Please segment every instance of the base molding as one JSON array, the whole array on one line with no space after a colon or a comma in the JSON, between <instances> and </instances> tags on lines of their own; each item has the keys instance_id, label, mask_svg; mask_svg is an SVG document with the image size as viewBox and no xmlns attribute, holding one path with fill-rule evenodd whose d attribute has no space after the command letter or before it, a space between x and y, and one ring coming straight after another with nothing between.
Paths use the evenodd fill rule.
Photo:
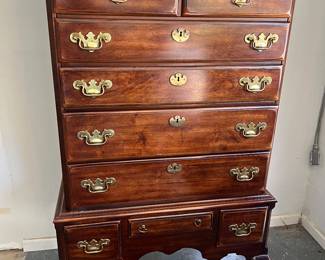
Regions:
<instances>
[{"instance_id":1,"label":"base molding","mask_svg":"<svg viewBox=\"0 0 325 260\"><path fill-rule=\"evenodd\" d=\"M287 226L291 225L295 225L301 222L301 215L299 214L294 214L292 215L285 215L273 216L271 217L271 221L270 226L273 227Z\"/></svg>"},{"instance_id":2,"label":"base molding","mask_svg":"<svg viewBox=\"0 0 325 260\"><path fill-rule=\"evenodd\" d=\"M57 241L56 237L46 237L48 238L30 239L23 240L23 251L26 252L38 251L49 250L57 249Z\"/></svg>"},{"instance_id":3,"label":"base molding","mask_svg":"<svg viewBox=\"0 0 325 260\"><path fill-rule=\"evenodd\" d=\"M307 216L303 215L302 218L302 225L315 240L320 244L323 249L325 249L325 234L322 233L317 227Z\"/></svg>"}]
</instances>

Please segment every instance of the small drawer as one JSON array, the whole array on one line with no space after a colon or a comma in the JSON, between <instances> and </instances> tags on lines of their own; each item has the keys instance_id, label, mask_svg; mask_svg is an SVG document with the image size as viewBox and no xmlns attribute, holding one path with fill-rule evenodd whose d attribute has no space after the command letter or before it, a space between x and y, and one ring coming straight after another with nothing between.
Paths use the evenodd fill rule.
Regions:
<instances>
[{"instance_id":1,"label":"small drawer","mask_svg":"<svg viewBox=\"0 0 325 260\"><path fill-rule=\"evenodd\" d=\"M90 224L80 225L66 226L64 229L65 242L66 244L68 259L74 260L81 259L119 259L120 236L119 231L120 222L111 222L107 223Z\"/></svg>"},{"instance_id":2,"label":"small drawer","mask_svg":"<svg viewBox=\"0 0 325 260\"><path fill-rule=\"evenodd\" d=\"M237 62L246 61L262 62L268 60L284 61L290 24L286 23L229 22L215 22L169 21L153 21L149 22L136 20L131 21L119 20L107 20L95 19L89 20L57 19L57 35L59 60L63 63L81 63L89 65L95 63L171 63L197 63L233 61Z\"/></svg>"},{"instance_id":3,"label":"small drawer","mask_svg":"<svg viewBox=\"0 0 325 260\"><path fill-rule=\"evenodd\" d=\"M174 233L179 235L185 233L190 232L205 231L212 230L212 212L207 213L203 213L183 215L167 216L147 218L129 219L130 231L130 237L138 237L173 234Z\"/></svg>"},{"instance_id":4,"label":"small drawer","mask_svg":"<svg viewBox=\"0 0 325 260\"><path fill-rule=\"evenodd\" d=\"M264 233L268 211L268 207L262 207L258 208L254 208L233 210L222 210L220 214L219 231L218 245L221 246L235 245L245 243L243 244L256 243L263 242Z\"/></svg>"},{"instance_id":5,"label":"small drawer","mask_svg":"<svg viewBox=\"0 0 325 260\"><path fill-rule=\"evenodd\" d=\"M104 68L88 69L76 68L62 68L60 71L63 106L69 109L79 109L124 106L130 106L134 107L145 106L169 106L195 104L234 102L274 102L279 100L279 92L282 75L282 66L265 66L263 67L230 67L198 68L194 69L186 68Z\"/></svg>"},{"instance_id":6,"label":"small drawer","mask_svg":"<svg viewBox=\"0 0 325 260\"><path fill-rule=\"evenodd\" d=\"M272 144L275 120L277 113L277 107L265 107L261 108L223 108L160 110L78 113L64 114L63 121L66 158L69 163L113 160L168 157L223 153L263 151L270 150Z\"/></svg>"},{"instance_id":7,"label":"small drawer","mask_svg":"<svg viewBox=\"0 0 325 260\"><path fill-rule=\"evenodd\" d=\"M78 209L102 207L113 207L120 203L128 205L132 203L143 204L184 201L192 199L205 199L255 195L265 193L265 184L270 153L260 153L256 154L249 154L196 157L122 162L114 162L101 164L83 165L68 165L66 178L68 182L66 194L68 200L67 207L71 209ZM137 181L129 181L136 176Z\"/></svg>"},{"instance_id":8,"label":"small drawer","mask_svg":"<svg viewBox=\"0 0 325 260\"><path fill-rule=\"evenodd\" d=\"M84 0L55 0L54 2L55 12L60 13L98 13L110 15L120 15L122 16L127 15L156 16L176 16L179 10L178 8L180 0L153 0L149 1L145 0L98 0L94 1Z\"/></svg>"},{"instance_id":9,"label":"small drawer","mask_svg":"<svg viewBox=\"0 0 325 260\"><path fill-rule=\"evenodd\" d=\"M183 16L196 16L219 17L251 17L288 18L291 16L292 8L293 4L293 0L227 0L185 0L183 8Z\"/></svg>"}]
</instances>

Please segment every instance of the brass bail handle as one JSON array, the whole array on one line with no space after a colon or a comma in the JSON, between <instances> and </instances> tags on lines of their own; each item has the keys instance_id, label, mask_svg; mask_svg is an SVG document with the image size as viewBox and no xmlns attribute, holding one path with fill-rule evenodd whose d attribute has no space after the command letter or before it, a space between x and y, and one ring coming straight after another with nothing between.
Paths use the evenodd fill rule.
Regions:
<instances>
[{"instance_id":1,"label":"brass bail handle","mask_svg":"<svg viewBox=\"0 0 325 260\"><path fill-rule=\"evenodd\" d=\"M246 237L251 235L254 229L256 229L257 225L256 223L242 223L241 225L235 224L233 224L229 226L229 230L233 232L236 237Z\"/></svg>"},{"instance_id":2,"label":"brass bail handle","mask_svg":"<svg viewBox=\"0 0 325 260\"><path fill-rule=\"evenodd\" d=\"M104 43L108 43L111 42L112 36L108 33L104 33L100 32L97 36L92 32L87 33L86 37L80 32L74 32L70 34L70 41L75 44L78 44L79 48L83 50L85 50L91 53L92 53L102 48Z\"/></svg>"},{"instance_id":3,"label":"brass bail handle","mask_svg":"<svg viewBox=\"0 0 325 260\"><path fill-rule=\"evenodd\" d=\"M92 179L82 180L81 183L81 187L88 190L89 193L103 193L109 191L110 187L116 184L117 182L117 180L113 177L108 177L104 179L98 178L94 181L90 180Z\"/></svg>"},{"instance_id":4,"label":"brass bail handle","mask_svg":"<svg viewBox=\"0 0 325 260\"><path fill-rule=\"evenodd\" d=\"M125 3L129 0L112 0L110 1L116 4L120 4Z\"/></svg>"},{"instance_id":5,"label":"brass bail handle","mask_svg":"<svg viewBox=\"0 0 325 260\"><path fill-rule=\"evenodd\" d=\"M232 0L232 3L237 6L240 7L246 6L250 4L251 1L249 0Z\"/></svg>"},{"instance_id":6,"label":"brass bail handle","mask_svg":"<svg viewBox=\"0 0 325 260\"><path fill-rule=\"evenodd\" d=\"M248 169L249 168L245 167L241 169L239 168L234 168L230 170L230 174L233 178L234 176L238 182L248 182L253 180L258 175L260 171L259 167L252 167Z\"/></svg>"},{"instance_id":7,"label":"brass bail handle","mask_svg":"<svg viewBox=\"0 0 325 260\"><path fill-rule=\"evenodd\" d=\"M91 135L87 130L79 131L77 134L77 138L84 141L87 145L92 146L98 146L105 145L108 141L108 139L114 137L115 133L116 132L112 129L104 129L101 133L99 130L95 129Z\"/></svg>"},{"instance_id":8,"label":"brass bail handle","mask_svg":"<svg viewBox=\"0 0 325 260\"><path fill-rule=\"evenodd\" d=\"M96 239L92 239L89 243L87 240L81 241L78 242L77 245L78 248L82 249L85 254L98 254L104 251L104 246L109 246L110 242L110 239L100 239L98 242Z\"/></svg>"}]
</instances>

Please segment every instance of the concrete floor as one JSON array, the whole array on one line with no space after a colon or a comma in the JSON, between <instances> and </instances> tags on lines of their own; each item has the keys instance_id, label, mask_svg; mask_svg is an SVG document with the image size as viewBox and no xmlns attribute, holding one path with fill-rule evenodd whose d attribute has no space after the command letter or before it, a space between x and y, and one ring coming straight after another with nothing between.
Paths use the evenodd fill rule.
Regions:
<instances>
[{"instance_id":1,"label":"concrete floor","mask_svg":"<svg viewBox=\"0 0 325 260\"><path fill-rule=\"evenodd\" d=\"M325 260L325 252L307 232L299 225L293 226L276 228L272 228L270 232L270 238L269 242L270 256L272 260ZM0 252L0 260L58 260L57 250L53 250L51 251L34 252L24 255L21 251L16 251Z\"/></svg>"}]
</instances>

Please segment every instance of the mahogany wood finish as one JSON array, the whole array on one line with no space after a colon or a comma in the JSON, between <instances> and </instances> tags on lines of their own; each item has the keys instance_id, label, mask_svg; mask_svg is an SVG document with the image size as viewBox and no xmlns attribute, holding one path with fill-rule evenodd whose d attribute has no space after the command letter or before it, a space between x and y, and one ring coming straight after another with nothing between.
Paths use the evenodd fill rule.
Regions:
<instances>
[{"instance_id":1,"label":"mahogany wood finish","mask_svg":"<svg viewBox=\"0 0 325 260\"><path fill-rule=\"evenodd\" d=\"M77 225L69 225L64 227L64 234L65 240L67 244L68 257L75 260L80 259L116 259L119 257L120 243L120 226L119 222L104 222L91 224ZM103 246L103 250L101 253L92 255L84 253L84 249L78 247L78 242L83 241L90 243L94 239L100 242L100 239L109 239L109 242Z\"/></svg>"},{"instance_id":2,"label":"mahogany wood finish","mask_svg":"<svg viewBox=\"0 0 325 260\"><path fill-rule=\"evenodd\" d=\"M114 0L95 0L97 1L81 0L76 1L74 0L54 0L55 4L55 11L58 13L86 13L93 13L115 15L130 15L153 16L175 16L180 13L179 2L178 0L154 0L150 1L144 0L131 0L123 2L118 0L114 2Z\"/></svg>"},{"instance_id":3,"label":"mahogany wood finish","mask_svg":"<svg viewBox=\"0 0 325 260\"><path fill-rule=\"evenodd\" d=\"M257 243L263 241L263 234L265 230L265 226L266 222L268 207L263 207L261 208L238 209L232 210L222 210L220 214L219 230L218 245L221 246L234 245L252 243ZM235 232L230 230L228 226L235 224L239 226L243 223L247 225L252 224L252 223L257 225L252 231L250 235L238 236L235 235Z\"/></svg>"},{"instance_id":4,"label":"mahogany wood finish","mask_svg":"<svg viewBox=\"0 0 325 260\"><path fill-rule=\"evenodd\" d=\"M210 109L164 110L88 113L76 114L65 114L63 118L65 150L68 163L74 163L123 159L152 158L173 156L236 152L270 150L272 142L277 109L273 108L231 109ZM116 132L113 137L108 139L107 143L101 146L90 146L76 136L79 131L92 132L96 129L102 131L106 129L112 129ZM257 124L264 121L267 125L266 129L261 131L260 135L254 138L245 138L241 132L236 131L236 126L239 122L248 124L251 122ZM186 122L181 127L174 127L169 124L170 119L178 115L185 118Z\"/></svg>"},{"instance_id":5,"label":"mahogany wood finish","mask_svg":"<svg viewBox=\"0 0 325 260\"><path fill-rule=\"evenodd\" d=\"M139 206L101 210L76 211L72 212L66 211L61 194L56 215L55 222L59 238L60 260L72 259L68 253L69 246L73 246L73 241L85 240L95 236L97 240L109 235L113 238L116 231L105 227L118 219L121 227L118 235L122 239L121 257L117 256L109 259L125 259L136 260L145 254L152 251L161 251L169 255L183 247L191 247L200 250L206 259L219 259L230 252L234 252L250 257L268 252L265 247L271 211L275 203L275 199L267 193L263 195L222 199L205 201L199 201L143 206ZM265 224L265 230L258 234L259 241L255 240L248 243L235 243L225 246L219 244L220 235L229 227L221 226L223 212L229 212L235 215L228 214L224 225L248 221ZM78 230L81 225L91 228L87 231L77 233L69 244L65 235L66 226ZM147 225L148 229L153 228L155 232L144 234L137 234L138 225ZM197 218L202 218L203 229L197 229L192 223ZM91 256L85 256L85 260L105 256L104 253ZM243 212L242 216L236 214L237 210ZM252 233L253 238L257 238L256 234Z\"/></svg>"},{"instance_id":6,"label":"mahogany wood finish","mask_svg":"<svg viewBox=\"0 0 325 260\"><path fill-rule=\"evenodd\" d=\"M212 222L213 214L211 211L210 213L206 213L183 215L179 215L163 216L148 218L133 219L129 219L130 231L129 238L138 237L147 237L160 235L175 234L190 232L197 232L207 230L212 230L213 223Z\"/></svg>"},{"instance_id":7,"label":"mahogany wood finish","mask_svg":"<svg viewBox=\"0 0 325 260\"><path fill-rule=\"evenodd\" d=\"M57 232L60 260L98 259L135 260L152 251L159 251L170 254L184 247L200 249L205 259L219 259L231 252L251 257L267 253L266 244L271 212L277 201L265 190L279 101L294 4L294 0L150 0L47 0L47 5L63 172L63 185L54 222ZM85 35L91 32L97 36L100 32L111 34L111 41L103 43L100 49L91 52L72 42L70 36L73 32ZM111 80L112 86L96 97L86 97L74 82L80 80L87 84L91 81ZM262 43L267 49L258 52L244 40L247 34L262 35L276 34L280 37L272 46ZM101 131L112 128L104 145L88 145L83 138L88 133L78 134L79 131ZM235 126L239 123L267 123L256 137L247 138ZM272 78L262 91L255 85L251 93L239 82L243 78L255 79ZM190 34L186 41L178 42L171 36L174 29L185 29ZM185 74L187 81L179 86L171 84L170 77L177 73ZM242 179L237 179L240 172L244 173Z\"/></svg>"},{"instance_id":8,"label":"mahogany wood finish","mask_svg":"<svg viewBox=\"0 0 325 260\"><path fill-rule=\"evenodd\" d=\"M217 67L209 68L203 67L194 69L185 67L167 68L162 67L138 68L83 68L79 69L73 68L64 68L60 69L62 92L63 96L62 104L65 109L92 109L124 107L156 107L160 105L172 106L197 104L199 105L220 103L227 102L277 102L279 99L279 90L282 74L282 66L270 66L268 67ZM96 98L84 96L81 91L73 88L73 82L77 80L83 80L87 83L92 80L99 82L102 80L111 80L113 84L112 88L105 91L104 95ZM244 77L254 78L256 76L261 77L272 77L272 83L266 86L264 91L256 93L246 91L244 86L240 86L240 79ZM187 83L182 86L173 86L170 82L170 77L176 73L181 73L187 77Z\"/></svg>"},{"instance_id":9,"label":"mahogany wood finish","mask_svg":"<svg viewBox=\"0 0 325 260\"><path fill-rule=\"evenodd\" d=\"M57 19L57 30L60 61L71 63L76 62L89 64L94 63L133 62L162 63L216 61L226 61L283 60L285 56L289 29L289 24L285 23L268 23L234 22L229 23L221 22L196 22L184 21L180 22L174 21L139 21L115 20L95 19L91 20L75 19ZM78 45L70 41L70 34L74 32L81 32L85 35L90 31L96 34L103 32L107 32L111 34L112 38L111 42L103 44L103 48L92 53L80 49ZM250 47L244 40L245 35L253 33L259 34L263 32L266 34L274 33L279 35L279 40L269 49L262 52L258 52ZM187 29L191 33L189 41L181 43L174 41L171 36L173 30L181 27Z\"/></svg>"},{"instance_id":10,"label":"mahogany wood finish","mask_svg":"<svg viewBox=\"0 0 325 260\"><path fill-rule=\"evenodd\" d=\"M240 7L236 5L232 2L234 0L185 0L183 7L183 16L189 16L228 17L265 17L280 18L278 17L290 18L292 13L293 4L293 0L271 0L265 1L251 0L247 0L247 5Z\"/></svg>"},{"instance_id":11,"label":"mahogany wood finish","mask_svg":"<svg viewBox=\"0 0 325 260\"><path fill-rule=\"evenodd\" d=\"M270 155L269 153L259 153L255 154L244 154L195 157L189 158L177 158L140 161L116 162L100 164L68 166L68 177L69 188L66 192L68 204L68 208L72 209L98 207L115 207L120 204L129 205L133 203L142 204L148 204L166 201L182 201L196 198L207 199L217 197L226 197L243 196L261 194L265 192L265 185ZM94 181L98 178L104 179L109 177L114 177L117 183L109 188L108 192L98 193L91 193L80 185L83 180L90 179ZM249 169L252 167L259 167L259 173L250 181L239 182L235 176L230 175L231 169L237 168L242 169L246 167ZM177 173L169 173L166 168L174 163L176 163L182 166L182 170Z\"/></svg>"}]
</instances>

